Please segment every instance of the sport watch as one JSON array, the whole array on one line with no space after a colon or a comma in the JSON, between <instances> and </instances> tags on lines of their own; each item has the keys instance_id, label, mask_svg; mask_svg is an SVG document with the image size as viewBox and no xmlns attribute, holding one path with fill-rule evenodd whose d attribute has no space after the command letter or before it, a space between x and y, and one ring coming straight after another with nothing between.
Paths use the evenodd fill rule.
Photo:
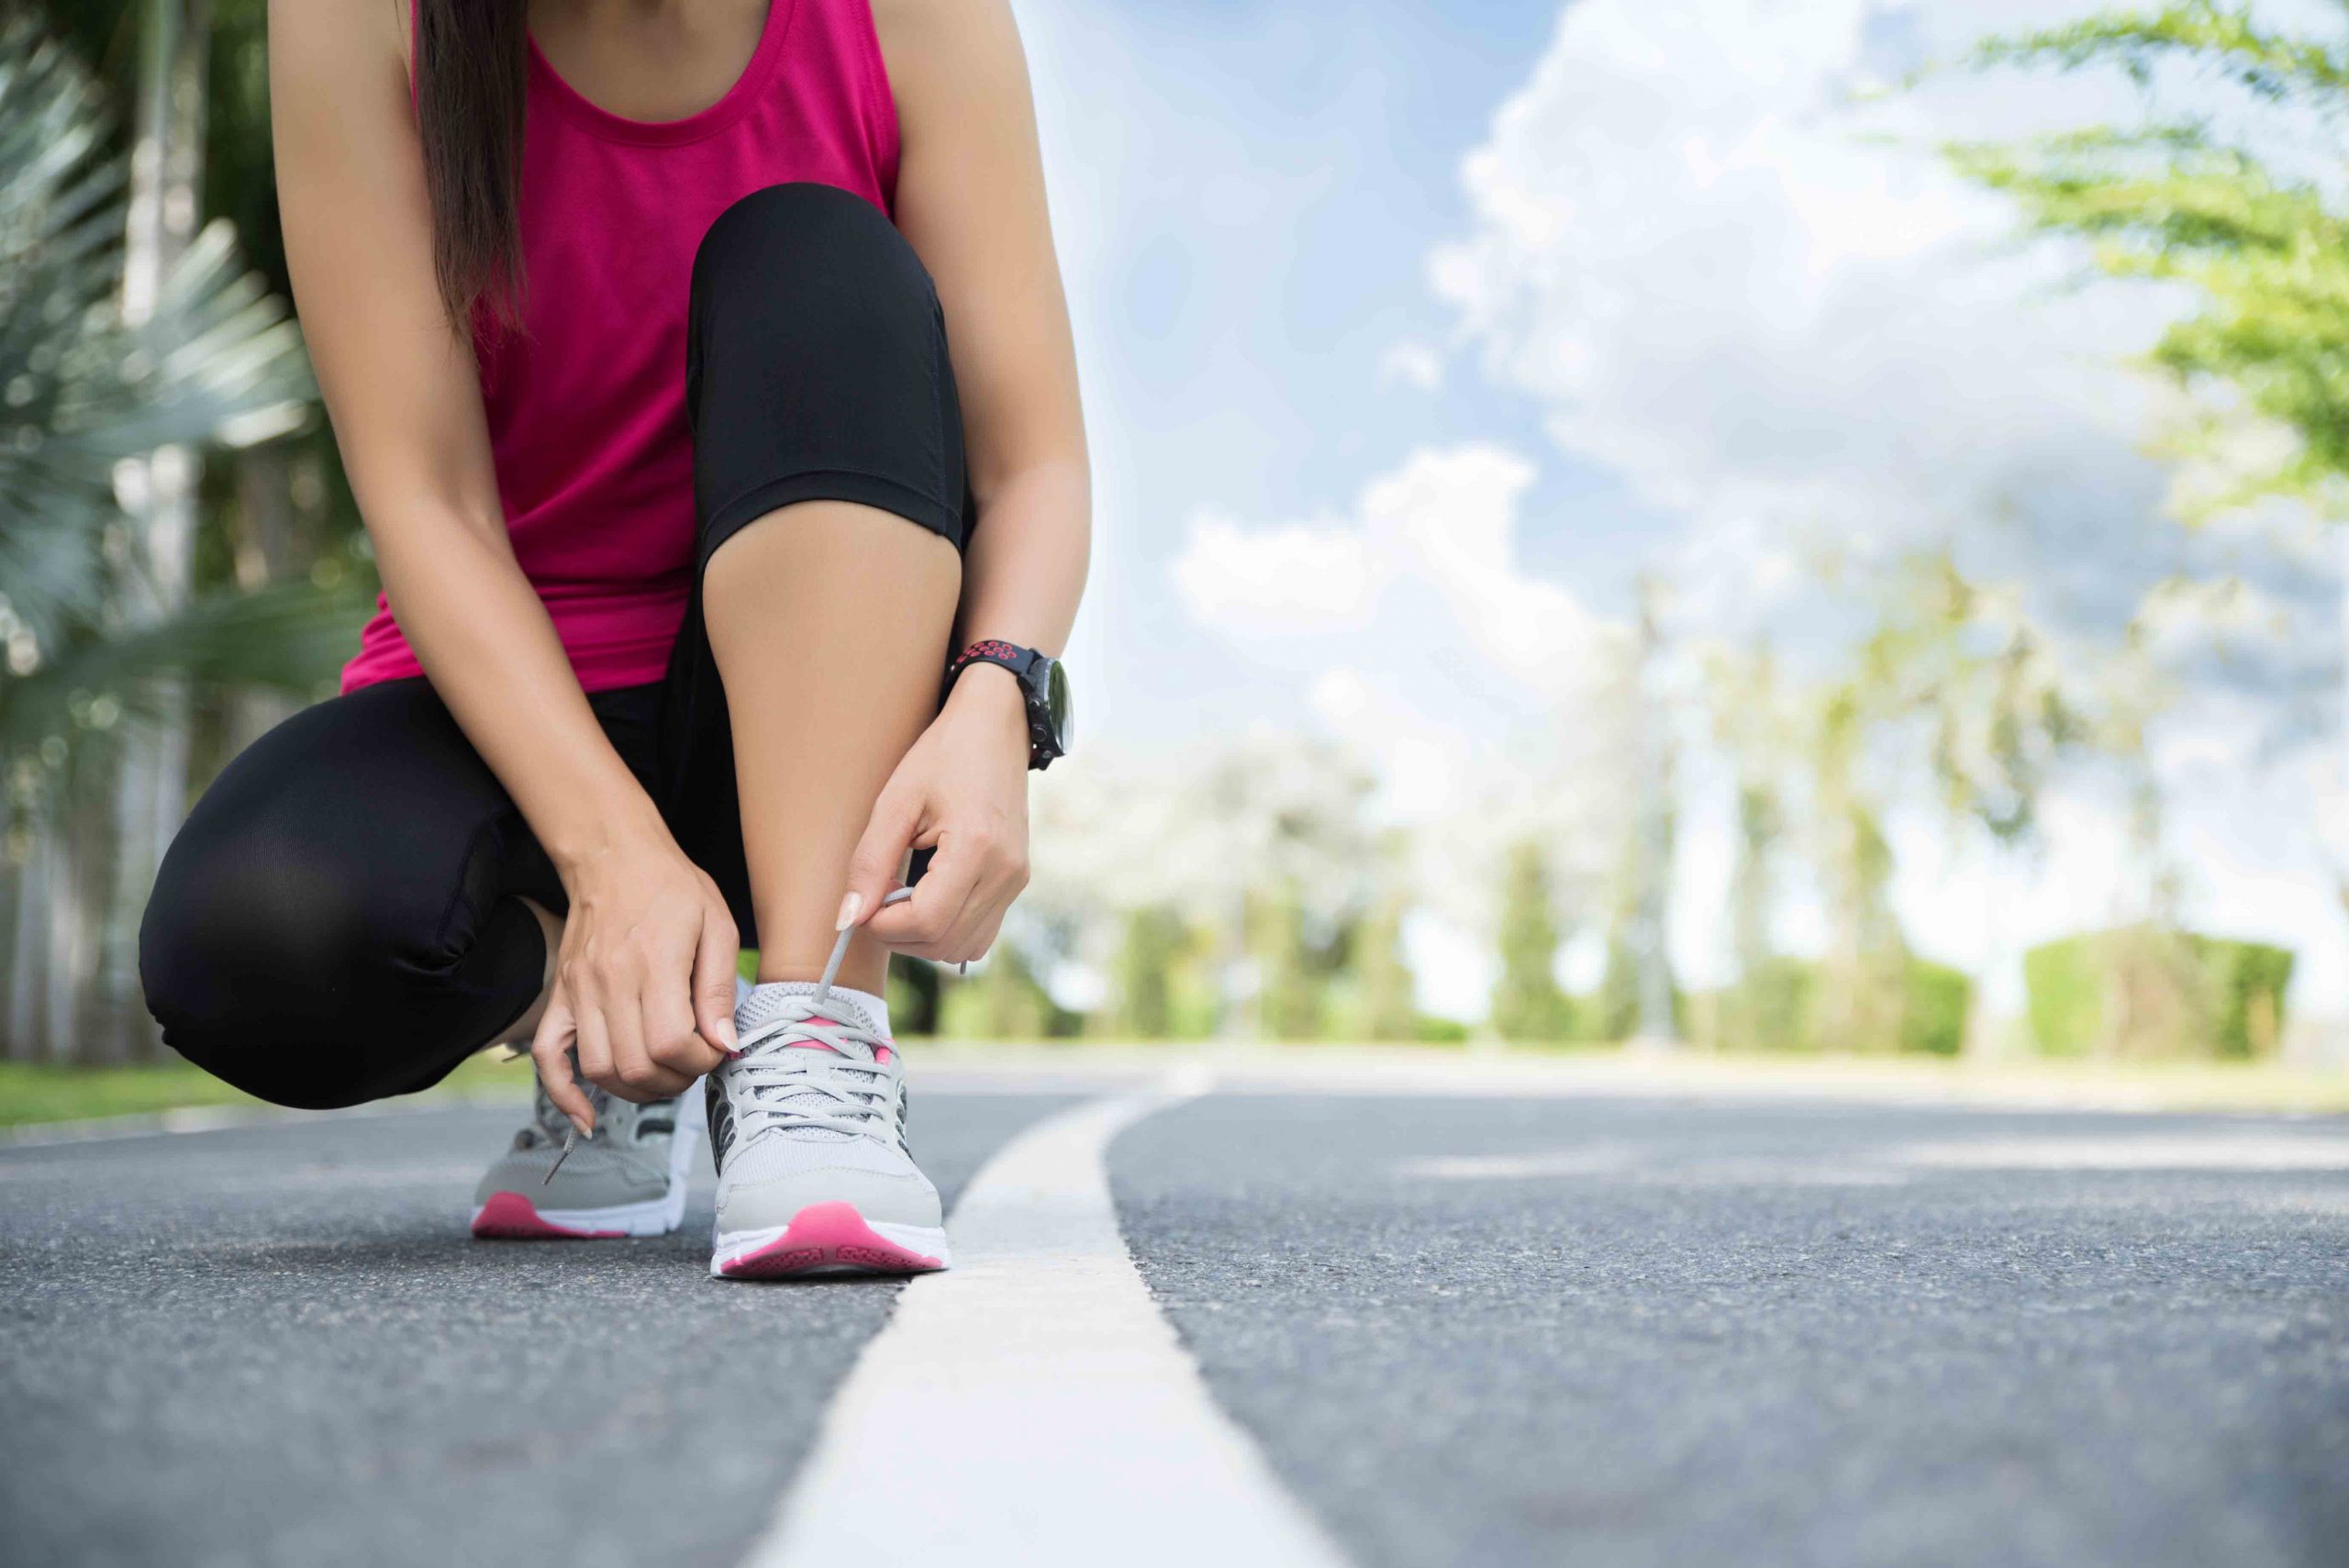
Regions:
<instances>
[{"instance_id":1,"label":"sport watch","mask_svg":"<svg viewBox=\"0 0 2349 1568\"><path fill-rule=\"evenodd\" d=\"M1013 673L1023 694L1030 740L1030 768L1040 771L1068 752L1073 738L1074 717L1068 680L1063 662L1035 651L994 639L974 642L949 664L941 689L941 704L959 676L975 662L996 663Z\"/></svg>"}]
</instances>

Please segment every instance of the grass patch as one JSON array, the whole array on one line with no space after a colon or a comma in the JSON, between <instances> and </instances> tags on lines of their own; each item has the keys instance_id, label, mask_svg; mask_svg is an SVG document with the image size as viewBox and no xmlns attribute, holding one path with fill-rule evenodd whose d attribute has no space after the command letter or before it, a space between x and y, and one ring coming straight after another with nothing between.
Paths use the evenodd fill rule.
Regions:
<instances>
[{"instance_id":1,"label":"grass patch","mask_svg":"<svg viewBox=\"0 0 2349 1568\"><path fill-rule=\"evenodd\" d=\"M258 1101L195 1067L183 1063L95 1068L0 1062L0 1128L218 1106L258 1106ZM527 1095L532 1078L528 1059L499 1062L479 1055L465 1063L440 1084L416 1098Z\"/></svg>"}]
</instances>

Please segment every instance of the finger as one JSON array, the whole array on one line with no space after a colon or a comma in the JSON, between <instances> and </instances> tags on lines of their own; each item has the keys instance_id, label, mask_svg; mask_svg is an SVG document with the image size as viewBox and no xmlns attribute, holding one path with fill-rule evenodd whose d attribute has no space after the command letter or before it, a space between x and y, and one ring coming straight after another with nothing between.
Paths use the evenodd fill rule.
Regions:
<instances>
[{"instance_id":1,"label":"finger","mask_svg":"<svg viewBox=\"0 0 2349 1568\"><path fill-rule=\"evenodd\" d=\"M614 1082L605 1084L608 1092L640 1105L675 1095L687 1086L687 1079L662 1066L651 1054L644 1026L645 995L641 984L631 977L618 987L621 995L607 998L603 1015L611 1050Z\"/></svg>"},{"instance_id":2,"label":"finger","mask_svg":"<svg viewBox=\"0 0 2349 1568\"><path fill-rule=\"evenodd\" d=\"M737 1045L734 1019L739 936L731 917L714 910L705 917L694 958L691 984L693 1018L701 1039L722 1055L731 1055Z\"/></svg>"},{"instance_id":3,"label":"finger","mask_svg":"<svg viewBox=\"0 0 2349 1568\"><path fill-rule=\"evenodd\" d=\"M575 1035L572 1010L560 992L551 999L534 1035L531 1054L539 1077L550 1098L584 1137L592 1136L596 1120L593 1101L579 1086L572 1069L569 1051Z\"/></svg>"},{"instance_id":4,"label":"finger","mask_svg":"<svg viewBox=\"0 0 2349 1568\"><path fill-rule=\"evenodd\" d=\"M962 918L976 890L975 868L970 856L958 856L942 850L908 900L885 906L865 922L869 932L891 949L925 957L935 956Z\"/></svg>"},{"instance_id":5,"label":"finger","mask_svg":"<svg viewBox=\"0 0 2349 1568\"><path fill-rule=\"evenodd\" d=\"M687 1085L723 1062L724 1056L697 1032L693 969L697 951L681 944L667 962L659 964L648 981L641 1000L641 1028L651 1061L656 1066L685 1080Z\"/></svg>"},{"instance_id":6,"label":"finger","mask_svg":"<svg viewBox=\"0 0 2349 1568\"><path fill-rule=\"evenodd\" d=\"M839 913L836 930L868 921L882 906L882 898L896 885L896 873L919 828L921 807L918 799L908 795L885 789L850 860L848 886Z\"/></svg>"},{"instance_id":7,"label":"finger","mask_svg":"<svg viewBox=\"0 0 2349 1568\"><path fill-rule=\"evenodd\" d=\"M589 1082L609 1092L617 1081L609 1039L600 997L577 995L573 1004L576 1047L580 1074Z\"/></svg>"},{"instance_id":8,"label":"finger","mask_svg":"<svg viewBox=\"0 0 2349 1568\"><path fill-rule=\"evenodd\" d=\"M996 940L1009 907L1020 887L1017 881L1008 877L999 877L975 890L941 947L941 961L962 962L984 958Z\"/></svg>"}]
</instances>

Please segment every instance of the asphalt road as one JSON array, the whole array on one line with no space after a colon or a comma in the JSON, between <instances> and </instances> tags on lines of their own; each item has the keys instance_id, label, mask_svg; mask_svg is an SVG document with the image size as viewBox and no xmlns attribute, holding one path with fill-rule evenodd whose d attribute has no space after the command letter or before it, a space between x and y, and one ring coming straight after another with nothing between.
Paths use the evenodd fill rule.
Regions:
<instances>
[{"instance_id":1,"label":"asphalt road","mask_svg":"<svg viewBox=\"0 0 2349 1568\"><path fill-rule=\"evenodd\" d=\"M2349 1127L2336 1121L1925 1110L1745 1099L1253 1094L1213 1094L1125 1131L1109 1156L1120 1224L1145 1279L1224 1407L1361 1565L2349 1564ZM734 1564L767 1525L835 1390L895 1301L889 1284L744 1286L707 1278L707 1192L676 1238L587 1245L473 1243L462 1226L471 1182L515 1119L502 1111L458 1109L0 1151L0 1563ZM918 1090L915 1144L951 1200L990 1151L1073 1095Z\"/></svg>"},{"instance_id":2,"label":"asphalt road","mask_svg":"<svg viewBox=\"0 0 2349 1568\"><path fill-rule=\"evenodd\" d=\"M709 1279L710 1184L705 1173L682 1230L666 1238L585 1244L474 1242L465 1229L473 1183L520 1121L512 1110L462 1109L0 1151L0 1562L13 1565L168 1564L193 1567L732 1565L766 1523L836 1385L887 1315L898 1286L879 1281L773 1290ZM925 1165L950 1201L993 1148L1058 1102L978 1095L936 1106L926 1093L914 1106Z\"/></svg>"},{"instance_id":3,"label":"asphalt road","mask_svg":"<svg viewBox=\"0 0 2349 1568\"><path fill-rule=\"evenodd\" d=\"M1631 1101L1324 1100L1230 1095L1181 1106L1129 1132L1114 1162L1122 1221L1146 1279L1202 1362L1209 1385L1362 1564L2120 1565L2308 1565L2349 1563L2349 1170L2240 1171L2234 1163L2349 1163L2349 1131L2329 1123Z\"/></svg>"}]
</instances>

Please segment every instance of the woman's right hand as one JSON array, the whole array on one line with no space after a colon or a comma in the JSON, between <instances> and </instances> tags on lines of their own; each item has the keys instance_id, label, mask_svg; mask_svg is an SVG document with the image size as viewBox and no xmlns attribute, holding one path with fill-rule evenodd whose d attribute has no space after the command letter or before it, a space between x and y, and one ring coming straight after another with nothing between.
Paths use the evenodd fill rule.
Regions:
<instances>
[{"instance_id":1,"label":"woman's right hand","mask_svg":"<svg viewBox=\"0 0 2349 1568\"><path fill-rule=\"evenodd\" d=\"M585 1136L594 1130L592 1102L574 1079L567 1054L575 1043L581 1074L613 1095L639 1104L676 1095L733 1051L738 929L716 884L657 828L602 849L562 869L570 906L548 1006L534 1037L531 1054L551 1099Z\"/></svg>"}]
</instances>

